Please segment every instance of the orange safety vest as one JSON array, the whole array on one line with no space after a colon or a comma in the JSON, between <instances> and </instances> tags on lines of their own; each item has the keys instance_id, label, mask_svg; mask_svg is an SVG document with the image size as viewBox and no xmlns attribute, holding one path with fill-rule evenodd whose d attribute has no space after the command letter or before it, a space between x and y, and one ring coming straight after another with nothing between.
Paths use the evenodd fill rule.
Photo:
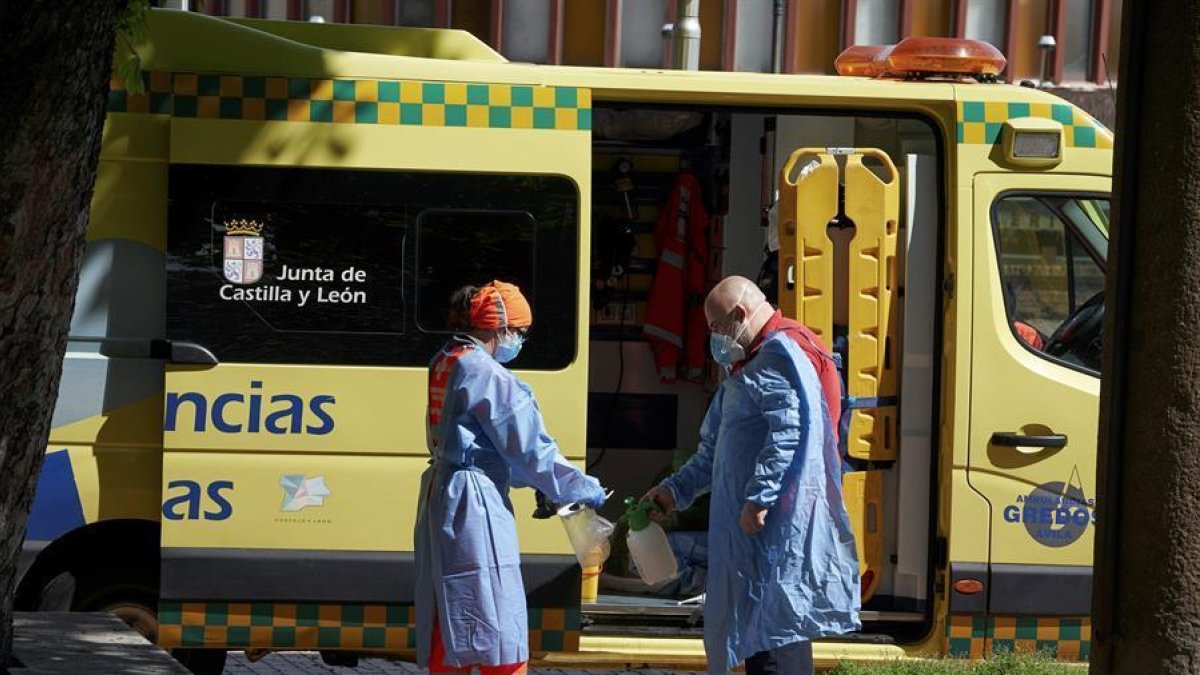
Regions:
<instances>
[{"instance_id":1,"label":"orange safety vest","mask_svg":"<svg viewBox=\"0 0 1200 675\"><path fill-rule=\"evenodd\" d=\"M817 335L806 326L794 320L782 316L781 311L777 310L760 331L759 335L753 342L745 360L734 365L731 372L735 373L757 354L765 340L778 332L782 332L802 350L813 366L820 382L824 399L831 418L834 441L838 441L842 402L842 387L840 377L834 357Z\"/></svg>"},{"instance_id":2,"label":"orange safety vest","mask_svg":"<svg viewBox=\"0 0 1200 675\"><path fill-rule=\"evenodd\" d=\"M698 179L692 173L679 173L666 203L655 224L655 241L660 253L647 307L647 314L643 332L653 351L656 366L663 382L673 382L682 373L683 379L698 380L702 378L706 355L707 327L703 306L707 283L708 242L708 217Z\"/></svg>"},{"instance_id":3,"label":"orange safety vest","mask_svg":"<svg viewBox=\"0 0 1200 675\"><path fill-rule=\"evenodd\" d=\"M840 376L833 355L825 346L818 336L805 325L785 317L777 309L776 314L764 328L761 334L768 336L777 331L782 331L788 337L804 352L816 371L831 420L834 441L837 442L839 437L839 424L842 412L842 388ZM750 352L752 356L761 345L760 341Z\"/></svg>"},{"instance_id":4,"label":"orange safety vest","mask_svg":"<svg viewBox=\"0 0 1200 675\"><path fill-rule=\"evenodd\" d=\"M439 444L438 433L445 401L447 385L455 362L471 349L472 345L455 341L442 349L429 366L428 375L427 430L427 440L431 454Z\"/></svg>"}]
</instances>

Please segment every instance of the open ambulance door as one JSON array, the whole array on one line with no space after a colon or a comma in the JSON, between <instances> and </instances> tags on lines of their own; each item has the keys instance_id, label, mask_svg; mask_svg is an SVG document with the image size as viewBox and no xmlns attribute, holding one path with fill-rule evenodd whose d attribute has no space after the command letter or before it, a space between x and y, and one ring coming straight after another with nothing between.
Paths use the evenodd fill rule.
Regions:
<instances>
[{"instance_id":1,"label":"open ambulance door","mask_svg":"<svg viewBox=\"0 0 1200 675\"><path fill-rule=\"evenodd\" d=\"M971 378L968 484L987 501L990 513L988 559L975 561L951 561L951 627L973 625L972 640L984 649L1049 649L1062 658L1087 659L1094 524L1099 365L1110 183L1108 178L1058 174L980 174L974 182Z\"/></svg>"},{"instance_id":2,"label":"open ambulance door","mask_svg":"<svg viewBox=\"0 0 1200 675\"><path fill-rule=\"evenodd\" d=\"M587 352L587 259L591 171L590 90L517 84L167 73L177 93L198 86L202 95L170 123L167 333L170 343L164 397L161 616L159 642L167 647L337 650L404 652L415 649L413 540L421 477L429 458L425 439L428 361L446 340L448 300L455 289L500 278L517 283L527 293L540 324L555 328L538 332L513 366L536 391L546 419L567 457L582 463L585 455ZM557 521L531 521L533 491L514 490L534 652L578 649L580 571Z\"/></svg>"}]
</instances>

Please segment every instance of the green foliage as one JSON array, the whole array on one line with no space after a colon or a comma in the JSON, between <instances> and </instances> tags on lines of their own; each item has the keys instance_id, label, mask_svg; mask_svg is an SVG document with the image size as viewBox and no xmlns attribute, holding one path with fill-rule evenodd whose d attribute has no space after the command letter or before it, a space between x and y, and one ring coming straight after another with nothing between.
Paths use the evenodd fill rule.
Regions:
<instances>
[{"instance_id":1,"label":"green foliage","mask_svg":"<svg viewBox=\"0 0 1200 675\"><path fill-rule=\"evenodd\" d=\"M150 9L150 0L128 0L128 4L119 17L116 25L117 53L114 63L115 72L123 80L128 91L135 94L144 93L141 57L134 48L148 39L148 17Z\"/></svg>"},{"instance_id":2,"label":"green foliage","mask_svg":"<svg viewBox=\"0 0 1200 675\"><path fill-rule=\"evenodd\" d=\"M1080 667L1056 661L1046 653L1024 653L1018 654L1003 652L988 660L974 661L957 659L896 661L867 665L844 662L827 672L833 675L1069 675L1077 675L1086 671Z\"/></svg>"}]
</instances>

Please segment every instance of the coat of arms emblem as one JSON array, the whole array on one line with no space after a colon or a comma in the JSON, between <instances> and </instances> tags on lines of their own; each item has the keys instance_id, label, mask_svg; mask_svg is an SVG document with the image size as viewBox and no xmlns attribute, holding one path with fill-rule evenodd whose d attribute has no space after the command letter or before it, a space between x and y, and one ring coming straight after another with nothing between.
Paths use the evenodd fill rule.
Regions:
<instances>
[{"instance_id":1,"label":"coat of arms emblem","mask_svg":"<svg viewBox=\"0 0 1200 675\"><path fill-rule=\"evenodd\" d=\"M246 285L252 284L261 279L263 271L264 241L262 235L263 225L255 220L238 219L227 222L223 248L223 276L231 283Z\"/></svg>"}]
</instances>

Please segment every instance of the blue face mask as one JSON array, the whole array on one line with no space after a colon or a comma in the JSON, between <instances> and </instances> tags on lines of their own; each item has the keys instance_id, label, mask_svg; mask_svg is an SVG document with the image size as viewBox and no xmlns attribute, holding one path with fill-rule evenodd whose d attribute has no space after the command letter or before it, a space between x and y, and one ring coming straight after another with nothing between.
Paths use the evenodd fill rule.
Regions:
<instances>
[{"instance_id":1,"label":"blue face mask","mask_svg":"<svg viewBox=\"0 0 1200 675\"><path fill-rule=\"evenodd\" d=\"M710 336L710 351L714 360L727 370L745 358L745 350L733 337L714 332Z\"/></svg>"},{"instance_id":2,"label":"blue face mask","mask_svg":"<svg viewBox=\"0 0 1200 675\"><path fill-rule=\"evenodd\" d=\"M517 357L523 347L524 337L521 333L514 331L507 331L498 338L496 348L493 357L500 363L506 363L511 361Z\"/></svg>"},{"instance_id":3,"label":"blue face mask","mask_svg":"<svg viewBox=\"0 0 1200 675\"><path fill-rule=\"evenodd\" d=\"M767 304L763 303L742 321L737 323L732 337L715 331L710 334L710 351L714 360L728 372L732 366L746 359L746 350L739 340L748 327L749 323L753 316Z\"/></svg>"}]
</instances>

